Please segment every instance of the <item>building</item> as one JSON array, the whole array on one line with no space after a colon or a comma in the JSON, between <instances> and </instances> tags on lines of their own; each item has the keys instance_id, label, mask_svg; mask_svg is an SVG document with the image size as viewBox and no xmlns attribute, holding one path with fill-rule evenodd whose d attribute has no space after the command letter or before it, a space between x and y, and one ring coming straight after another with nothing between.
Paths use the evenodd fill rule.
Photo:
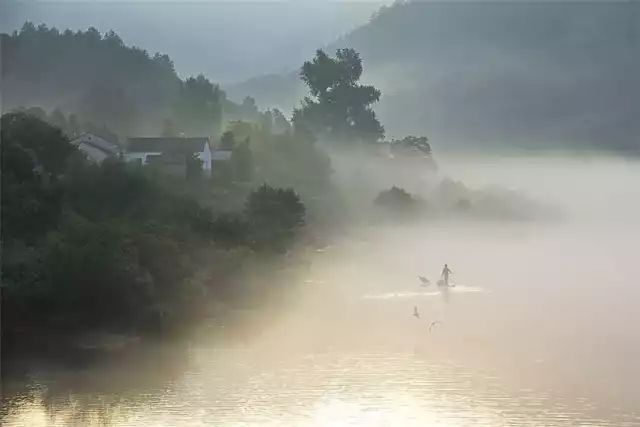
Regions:
<instances>
[{"instance_id":1,"label":"building","mask_svg":"<svg viewBox=\"0 0 640 427\"><path fill-rule=\"evenodd\" d=\"M170 165L173 172L179 173L178 169L182 168L186 172L188 158L195 155L202 163L203 172L208 176L211 174L212 166L212 148L208 137L134 137L128 139L127 149L124 157L127 162L138 162L142 165L158 164L161 165Z\"/></svg>"},{"instance_id":2,"label":"building","mask_svg":"<svg viewBox=\"0 0 640 427\"><path fill-rule=\"evenodd\" d=\"M215 165L216 162L225 162L230 160L232 156L233 151L231 150L230 150L217 149L212 152L212 161Z\"/></svg>"},{"instance_id":3,"label":"building","mask_svg":"<svg viewBox=\"0 0 640 427\"><path fill-rule=\"evenodd\" d=\"M70 143L75 146L85 155L87 159L95 163L102 163L107 157L118 157L122 154L119 146L100 137L89 133L84 133Z\"/></svg>"}]
</instances>

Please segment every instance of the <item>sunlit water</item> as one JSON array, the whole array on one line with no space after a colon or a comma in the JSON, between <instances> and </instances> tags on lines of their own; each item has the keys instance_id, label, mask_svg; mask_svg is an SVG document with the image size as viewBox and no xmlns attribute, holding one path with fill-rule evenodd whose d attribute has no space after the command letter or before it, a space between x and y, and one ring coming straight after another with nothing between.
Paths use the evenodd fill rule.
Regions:
<instances>
[{"instance_id":1,"label":"sunlit water","mask_svg":"<svg viewBox=\"0 0 640 427\"><path fill-rule=\"evenodd\" d=\"M322 252L315 253L300 285L306 289L295 304L242 341L222 342L203 332L188 344L151 345L94 365L25 363L23 372L4 378L3 426L111 425L116 426L342 426L640 426L640 310L640 170L635 163L621 162L512 161L470 168L452 160L448 169L467 182L486 184L505 181L543 200L564 204L568 217L562 222L502 224L485 222L435 223L419 226L358 228ZM452 267L454 288L420 287L419 274L435 282L445 261ZM421 318L413 317L416 306Z\"/></svg>"}]
</instances>

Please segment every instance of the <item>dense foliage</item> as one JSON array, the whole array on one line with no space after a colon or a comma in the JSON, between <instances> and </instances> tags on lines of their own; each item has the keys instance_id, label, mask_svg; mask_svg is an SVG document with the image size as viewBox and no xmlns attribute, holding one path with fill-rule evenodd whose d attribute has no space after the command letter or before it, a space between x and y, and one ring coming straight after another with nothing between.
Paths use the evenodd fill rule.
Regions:
<instances>
[{"instance_id":1,"label":"dense foliage","mask_svg":"<svg viewBox=\"0 0 640 427\"><path fill-rule=\"evenodd\" d=\"M640 3L636 1L616 2L457 2L399 1L382 9L367 23L355 29L327 47L328 52L345 47L354 48L366 61L365 79L386 93L375 109L389 135L401 135L406 132L431 135L449 146L472 147L479 150L521 148L536 150L579 148L638 152L640 148L637 95L640 91L640 56L638 52L640 21ZM267 75L249 80L234 90L252 94L260 104L295 107L304 88L294 72L281 75Z\"/></svg>"},{"instance_id":2,"label":"dense foliage","mask_svg":"<svg viewBox=\"0 0 640 427\"><path fill-rule=\"evenodd\" d=\"M294 122L304 124L321 137L336 141L363 141L370 142L380 140L384 135L384 129L376 117L371 105L379 100L381 92L373 86L362 85L358 83L363 71L361 58L354 49L337 49L335 58L330 57L323 50L318 50L312 61L306 61L300 72L300 77L308 87L312 97L305 97L302 107L294 111Z\"/></svg>"},{"instance_id":3,"label":"dense foliage","mask_svg":"<svg viewBox=\"0 0 640 427\"><path fill-rule=\"evenodd\" d=\"M99 165L87 162L74 148L60 130L41 120L23 113L11 113L2 116L2 258L3 288L2 311L4 332L10 335L22 327L35 324L72 330L91 326L146 330L155 330L196 315L206 300L203 295L224 298L248 253L276 247L282 249L287 247L304 221L305 207L293 190L281 190L264 185L249 196L245 211L217 216L212 209L203 206L183 188L176 192L143 168L132 167L117 160L108 160Z\"/></svg>"},{"instance_id":4,"label":"dense foliage","mask_svg":"<svg viewBox=\"0 0 640 427\"><path fill-rule=\"evenodd\" d=\"M252 231L252 243L262 246L276 244L282 249L284 244L293 238L296 230L304 224L305 208L296 193L291 189L273 188L264 184L251 194L248 198L245 209L246 215Z\"/></svg>"},{"instance_id":5,"label":"dense foliage","mask_svg":"<svg viewBox=\"0 0 640 427\"><path fill-rule=\"evenodd\" d=\"M391 188L380 192L374 201L377 206L394 213L406 213L414 211L417 207L417 202L410 193L399 187L393 186Z\"/></svg>"},{"instance_id":6,"label":"dense foliage","mask_svg":"<svg viewBox=\"0 0 640 427\"><path fill-rule=\"evenodd\" d=\"M176 74L172 60L166 54L156 53L152 55L137 47L128 47L113 30L103 34L92 27L85 31L58 30L42 24L37 27L28 21L21 30L10 34L0 34L4 111L23 106L40 105L51 111L57 109L67 114L73 114L73 123L70 116L68 126L72 131L89 123L98 128L105 126L121 136L140 134L181 133L194 136L214 135L221 131L225 114L231 119L256 119L257 109L251 97L239 105L231 102L220 88L201 75L183 80Z\"/></svg>"}]
</instances>

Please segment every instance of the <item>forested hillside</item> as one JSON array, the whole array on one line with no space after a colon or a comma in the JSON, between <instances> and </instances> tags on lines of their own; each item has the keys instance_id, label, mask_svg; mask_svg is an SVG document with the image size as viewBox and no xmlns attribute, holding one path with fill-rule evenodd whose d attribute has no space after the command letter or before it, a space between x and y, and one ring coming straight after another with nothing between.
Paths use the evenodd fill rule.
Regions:
<instances>
[{"instance_id":1,"label":"forested hillside","mask_svg":"<svg viewBox=\"0 0 640 427\"><path fill-rule=\"evenodd\" d=\"M378 112L390 136L406 133L426 134L441 142L440 146L521 146L529 148L588 147L621 150L640 148L640 126L635 118L640 112L640 4L635 2L587 3L456 3L408 2L381 9L369 22L330 46L327 51L348 46L357 49L368 66L363 78L382 90ZM299 98L300 84L292 74L289 89L273 91L259 78L232 89L237 94L251 93L261 104L292 105Z\"/></svg>"},{"instance_id":2,"label":"forested hillside","mask_svg":"<svg viewBox=\"0 0 640 427\"><path fill-rule=\"evenodd\" d=\"M167 55L159 53L151 54L141 48L126 46L122 39L112 31L102 34L96 28L75 32L26 23L20 31L1 35L2 51L3 110L7 111L19 107L39 106L49 110L58 109L65 113L76 115L80 123L91 122L98 126L104 125L120 135L139 134L159 134L169 121L176 130L187 134L208 135L219 133L223 120L249 117L257 113L257 108L250 100L240 105L228 101L224 92L202 75L181 80L174 70L173 62Z\"/></svg>"}]
</instances>

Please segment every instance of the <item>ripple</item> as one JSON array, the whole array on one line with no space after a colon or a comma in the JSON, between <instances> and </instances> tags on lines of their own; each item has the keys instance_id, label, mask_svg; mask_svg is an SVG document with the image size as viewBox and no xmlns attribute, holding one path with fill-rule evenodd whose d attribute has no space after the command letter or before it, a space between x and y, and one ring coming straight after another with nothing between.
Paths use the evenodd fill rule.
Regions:
<instances>
[{"instance_id":1,"label":"ripple","mask_svg":"<svg viewBox=\"0 0 640 427\"><path fill-rule=\"evenodd\" d=\"M497 377L469 371L453 364L431 362L403 354L366 353L358 354L328 354L303 355L273 363L262 362L259 354L243 351L236 353L228 350L223 353L235 362L231 365L219 357L204 357L221 353L205 351L192 358L196 363L179 378L150 393L102 393L73 390L52 400L46 388L33 388L30 393L16 396L10 411L4 412L3 426L27 426L107 425L119 427L219 425L228 426L274 426L278 425L321 426L325 425L460 426L623 426L640 425L637 414L613 413L607 418L598 417L595 405L585 397L571 399L527 388L511 389L504 386Z\"/></svg>"}]
</instances>

